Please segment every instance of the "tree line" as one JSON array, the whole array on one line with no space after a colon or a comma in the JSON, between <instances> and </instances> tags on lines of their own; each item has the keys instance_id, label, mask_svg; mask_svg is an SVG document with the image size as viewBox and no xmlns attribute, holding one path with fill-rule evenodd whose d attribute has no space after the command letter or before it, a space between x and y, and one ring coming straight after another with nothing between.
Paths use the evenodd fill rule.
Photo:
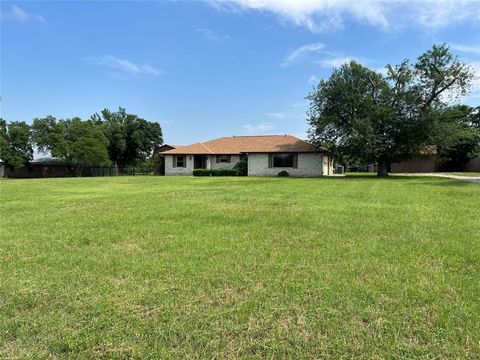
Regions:
<instances>
[{"instance_id":1,"label":"tree line","mask_svg":"<svg viewBox=\"0 0 480 360\"><path fill-rule=\"evenodd\" d=\"M469 159L480 155L480 107L473 107L459 104L458 99L468 93L476 76L472 68L451 53L449 47L444 45L436 45L418 57L417 61L413 64L406 60L395 66L386 65L386 75L352 61L335 70L327 80L321 80L317 87L306 98L311 101L308 116L310 127L310 138L317 146L326 148L331 151L338 162L346 164L378 164L378 176L386 176L391 163L413 158L425 145L437 145L438 156L456 163L461 168Z\"/></svg>"},{"instance_id":2,"label":"tree line","mask_svg":"<svg viewBox=\"0 0 480 360\"><path fill-rule=\"evenodd\" d=\"M86 166L135 166L147 160L156 148L163 143L161 127L159 123L148 121L133 114L127 113L125 109L120 107L117 112L105 109L86 120L76 117L69 119L58 119L50 115L43 118L34 118L31 126L23 121L14 121L10 122L0 119L0 158L9 168L17 168L28 166L33 159L34 149L40 152L48 153L54 158L61 160L79 176Z\"/></svg>"}]
</instances>

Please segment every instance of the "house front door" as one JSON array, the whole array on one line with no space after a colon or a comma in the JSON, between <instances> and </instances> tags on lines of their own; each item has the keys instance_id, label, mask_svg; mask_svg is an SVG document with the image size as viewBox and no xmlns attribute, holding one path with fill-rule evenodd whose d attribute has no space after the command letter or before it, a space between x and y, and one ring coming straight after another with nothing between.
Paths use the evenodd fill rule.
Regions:
<instances>
[{"instance_id":1,"label":"house front door","mask_svg":"<svg viewBox=\"0 0 480 360\"><path fill-rule=\"evenodd\" d=\"M206 168L206 156L204 155L195 155L194 158L194 169L202 169Z\"/></svg>"}]
</instances>

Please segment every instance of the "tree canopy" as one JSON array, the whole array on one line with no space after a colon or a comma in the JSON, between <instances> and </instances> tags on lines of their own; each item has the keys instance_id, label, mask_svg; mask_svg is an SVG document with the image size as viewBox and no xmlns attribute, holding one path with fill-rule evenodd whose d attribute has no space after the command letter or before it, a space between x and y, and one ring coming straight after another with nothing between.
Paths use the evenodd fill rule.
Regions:
<instances>
[{"instance_id":1,"label":"tree canopy","mask_svg":"<svg viewBox=\"0 0 480 360\"><path fill-rule=\"evenodd\" d=\"M99 125L109 141L108 150L109 156L112 162L120 166L136 165L137 163L145 161L152 153L154 149L163 143L161 126L157 123L148 121L135 115L127 113L124 108L120 108L115 112L105 109L99 114L92 115L92 121Z\"/></svg>"},{"instance_id":2,"label":"tree canopy","mask_svg":"<svg viewBox=\"0 0 480 360\"><path fill-rule=\"evenodd\" d=\"M19 168L28 165L29 161L33 159L33 148L30 133L30 126L24 122L15 121L7 124L7 123L4 119L0 118L0 159L4 162L6 166L13 168Z\"/></svg>"},{"instance_id":3,"label":"tree canopy","mask_svg":"<svg viewBox=\"0 0 480 360\"><path fill-rule=\"evenodd\" d=\"M37 146L40 151L49 151L53 157L64 160L69 165L75 168L77 174L79 177L86 166L105 166L110 164L107 150L108 140L103 133L100 128L91 121L83 121L79 118L76 118L57 121L55 117L49 116L45 118L35 118L32 125L33 138Z\"/></svg>"},{"instance_id":4,"label":"tree canopy","mask_svg":"<svg viewBox=\"0 0 480 360\"><path fill-rule=\"evenodd\" d=\"M148 121L132 114L128 114L125 109L119 108L118 112L112 112L105 108L100 114L95 114L88 120L83 120L77 117L70 119L57 119L50 115L43 118L35 118L31 127L31 141L36 144L38 151L47 152L53 157L62 160L80 175L86 166L108 166L112 163L122 167L127 166L134 166L144 163L153 152L153 150L163 142L160 124ZM6 122L2 126L2 134L6 132ZM0 141L5 142L2 137Z\"/></svg>"},{"instance_id":5,"label":"tree canopy","mask_svg":"<svg viewBox=\"0 0 480 360\"><path fill-rule=\"evenodd\" d=\"M387 65L387 75L369 69L353 61L335 69L329 79L321 81L315 90L306 97L310 102L308 117L310 128L310 139L317 145L330 149L336 156L378 165L378 175L387 175L387 169L392 162L399 161L410 158L431 138L435 123L435 115L450 102L467 93L474 77L473 70L450 53L447 45L434 45L432 49L421 55L413 65L407 60L396 66Z\"/></svg>"},{"instance_id":6,"label":"tree canopy","mask_svg":"<svg viewBox=\"0 0 480 360\"><path fill-rule=\"evenodd\" d=\"M445 162L451 170L464 171L465 166L469 159L480 156L480 107L475 108L465 105L457 105L441 110L435 118L435 123L430 143L437 145L438 157Z\"/></svg>"}]
</instances>

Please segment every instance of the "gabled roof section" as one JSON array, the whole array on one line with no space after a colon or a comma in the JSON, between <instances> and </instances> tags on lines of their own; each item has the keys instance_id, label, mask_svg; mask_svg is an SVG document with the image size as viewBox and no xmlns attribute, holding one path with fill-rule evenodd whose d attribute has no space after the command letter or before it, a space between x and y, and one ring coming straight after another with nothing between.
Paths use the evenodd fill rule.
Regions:
<instances>
[{"instance_id":1,"label":"gabled roof section","mask_svg":"<svg viewBox=\"0 0 480 360\"><path fill-rule=\"evenodd\" d=\"M242 136L224 137L202 143L198 143L161 152L164 154L202 154L206 155L215 154L230 154L253 153L270 153L293 152L316 152L315 147L310 143L290 135L268 135L264 136Z\"/></svg>"}]
</instances>

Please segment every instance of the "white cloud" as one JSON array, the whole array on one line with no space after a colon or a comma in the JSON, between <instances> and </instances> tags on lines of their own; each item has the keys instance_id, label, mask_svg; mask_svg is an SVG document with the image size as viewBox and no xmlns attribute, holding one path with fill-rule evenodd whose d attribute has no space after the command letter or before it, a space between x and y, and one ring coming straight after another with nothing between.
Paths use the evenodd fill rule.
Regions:
<instances>
[{"instance_id":1,"label":"white cloud","mask_svg":"<svg viewBox=\"0 0 480 360\"><path fill-rule=\"evenodd\" d=\"M389 25L387 19L384 14L384 3L377 1L368 2L362 1L310 0L206 0L218 9L239 12L253 10L253 11L270 12L278 16L282 22L289 21L296 25L304 26L314 32L333 30L343 27L343 16L346 15L352 16L360 21L385 28Z\"/></svg>"},{"instance_id":2,"label":"white cloud","mask_svg":"<svg viewBox=\"0 0 480 360\"><path fill-rule=\"evenodd\" d=\"M289 65L293 63L304 59L312 56L312 55L321 53L326 46L322 43L314 43L310 44L304 45L294 50L290 51L283 61L281 65Z\"/></svg>"},{"instance_id":3,"label":"white cloud","mask_svg":"<svg viewBox=\"0 0 480 360\"><path fill-rule=\"evenodd\" d=\"M480 93L480 62L471 62L469 64L475 73L475 79L473 80L472 89L472 93Z\"/></svg>"},{"instance_id":4,"label":"white cloud","mask_svg":"<svg viewBox=\"0 0 480 360\"><path fill-rule=\"evenodd\" d=\"M138 74L144 74L157 76L163 74L164 72L153 67L147 63L142 65L138 65L128 60L122 59L109 55L106 55L98 57L90 57L85 60L93 64L110 68L117 70L125 74L137 75Z\"/></svg>"},{"instance_id":5,"label":"white cloud","mask_svg":"<svg viewBox=\"0 0 480 360\"><path fill-rule=\"evenodd\" d=\"M309 102L304 100L302 101L301 101L291 104L291 107L296 109L301 108L306 108L308 106Z\"/></svg>"},{"instance_id":6,"label":"white cloud","mask_svg":"<svg viewBox=\"0 0 480 360\"><path fill-rule=\"evenodd\" d=\"M273 123L269 122L264 122L255 125L249 124L244 125L243 127L250 133L265 133L265 132L275 128L275 126Z\"/></svg>"},{"instance_id":7,"label":"white cloud","mask_svg":"<svg viewBox=\"0 0 480 360\"><path fill-rule=\"evenodd\" d=\"M418 1L408 0L398 1L376 0L369 1L335 0L204 0L218 9L236 12L255 11L275 14L281 23L289 22L299 26L303 26L314 32L336 31L343 28L346 18L352 18L358 22L386 30L392 28L412 24L424 30L430 31L447 27L454 24L465 22L475 22L480 20L479 2L475 1L429 0Z\"/></svg>"},{"instance_id":8,"label":"white cloud","mask_svg":"<svg viewBox=\"0 0 480 360\"><path fill-rule=\"evenodd\" d=\"M403 6L409 10L410 17L422 28L430 31L434 31L439 29L446 28L452 25L472 21L477 23L480 19L480 5L478 1L463 1L441 0L427 0L425 1L418 1L404 2Z\"/></svg>"},{"instance_id":9,"label":"white cloud","mask_svg":"<svg viewBox=\"0 0 480 360\"><path fill-rule=\"evenodd\" d=\"M344 64L354 60L358 62L359 61L355 58L351 57L330 57L332 58L328 58L320 60L318 62L322 67L329 68L337 68Z\"/></svg>"},{"instance_id":10,"label":"white cloud","mask_svg":"<svg viewBox=\"0 0 480 360\"><path fill-rule=\"evenodd\" d=\"M450 44L451 49L466 53L477 54L475 55L480 55L480 45L470 45L454 44Z\"/></svg>"},{"instance_id":11,"label":"white cloud","mask_svg":"<svg viewBox=\"0 0 480 360\"><path fill-rule=\"evenodd\" d=\"M320 79L315 75L311 75L308 80L308 83L312 84L316 84L315 85L319 83Z\"/></svg>"},{"instance_id":12,"label":"white cloud","mask_svg":"<svg viewBox=\"0 0 480 360\"><path fill-rule=\"evenodd\" d=\"M388 70L386 66L382 66L384 67L380 67L376 69L374 69L376 72L382 74L384 76L388 76Z\"/></svg>"},{"instance_id":13,"label":"white cloud","mask_svg":"<svg viewBox=\"0 0 480 360\"><path fill-rule=\"evenodd\" d=\"M338 53L326 50L326 46L321 43L314 43L301 46L294 50L290 51L281 63L282 66L288 66L301 61L308 61L326 68L338 67L347 62L354 60L360 63L365 63L365 60L359 60L358 58L350 56L344 56Z\"/></svg>"},{"instance_id":14,"label":"white cloud","mask_svg":"<svg viewBox=\"0 0 480 360\"><path fill-rule=\"evenodd\" d=\"M267 112L269 113L265 113L265 115L271 118L281 119L285 118L286 115L284 113L276 112Z\"/></svg>"},{"instance_id":15,"label":"white cloud","mask_svg":"<svg viewBox=\"0 0 480 360\"><path fill-rule=\"evenodd\" d=\"M214 42L220 42L226 40L228 40L230 38L228 34L219 34L209 29L201 28L195 30L200 33L207 39Z\"/></svg>"},{"instance_id":16,"label":"white cloud","mask_svg":"<svg viewBox=\"0 0 480 360\"><path fill-rule=\"evenodd\" d=\"M10 12L1 15L2 18L10 18L15 20L21 23L27 23L25 22L35 21L43 23L47 23L46 22L43 16L36 14L31 14L17 6L18 5L10 5Z\"/></svg>"}]
</instances>

